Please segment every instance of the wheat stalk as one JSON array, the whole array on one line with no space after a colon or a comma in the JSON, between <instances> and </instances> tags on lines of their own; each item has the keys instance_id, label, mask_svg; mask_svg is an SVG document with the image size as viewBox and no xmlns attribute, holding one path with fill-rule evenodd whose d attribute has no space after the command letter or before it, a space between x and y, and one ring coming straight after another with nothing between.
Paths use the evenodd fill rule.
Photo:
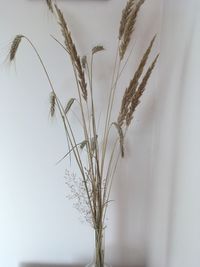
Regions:
<instances>
[{"instance_id":1,"label":"wheat stalk","mask_svg":"<svg viewBox=\"0 0 200 267\"><path fill-rule=\"evenodd\" d=\"M119 114L116 122L112 122L112 113L115 102L115 97L118 86L118 82L124 69L121 65L132 36L134 29L138 13L145 0L129 0L122 12L122 17L120 23L118 39L118 44L112 79L107 111L105 120L103 136L96 125L96 101L93 95L93 79L95 54L104 50L103 45L98 45L92 48L89 55L81 57L78 53L62 11L50 0L46 0L46 4L51 12L55 11L55 15L58 20L64 40L64 44L53 37L58 44L69 54L75 76L76 85L78 90L79 98L77 99L78 107L81 113L81 126L77 131L83 130L83 141L77 141L76 133L73 128L73 124L69 115L69 111L73 110L75 99L71 97L64 107L57 96L49 75L42 59L32 42L26 37L22 35L17 35L13 41L9 53L10 61L13 61L15 57L22 38L26 39L34 50L42 66L49 83L51 91L50 98L50 114L53 118L56 108L63 124L68 144L68 152L58 162L58 163L72 154L75 159L81 175L80 184L77 185L77 178L74 178L75 186L77 186L78 191L71 187L79 206L79 210L85 214L86 220L91 216L91 222L96 234L96 257L95 267L104 267L104 253L102 250L102 237L106 212L109 201L111 187L120 155L124 158L124 153L125 137L135 111L145 90L148 81L155 66L158 56L154 60L147 70L142 79L142 76L155 40L155 36L151 41L140 62L123 96ZM116 140L110 140L110 131L114 125L117 130ZM82 207L81 198L87 206L86 210ZM107 153L109 144L111 144L111 154ZM129 56L126 61L125 66L128 62ZM108 164L104 166L106 159ZM120 150L118 154L118 143ZM87 78L88 84L86 83Z\"/></svg>"},{"instance_id":2,"label":"wheat stalk","mask_svg":"<svg viewBox=\"0 0 200 267\"><path fill-rule=\"evenodd\" d=\"M140 78L142 74L147 61L153 45L156 37L156 34L151 41L141 60L139 65L135 73L133 78L130 82L128 87L126 89L122 100L120 112L118 116L118 117L117 121L120 126L122 126L125 120L126 115L128 111L128 108L131 102L133 96L137 88L139 81Z\"/></svg>"},{"instance_id":3,"label":"wheat stalk","mask_svg":"<svg viewBox=\"0 0 200 267\"><path fill-rule=\"evenodd\" d=\"M56 4L55 7L58 16L59 22L60 27L61 25L61 31L64 38L66 48L69 53L71 57L71 59L75 67L78 74L79 79L78 82L82 91L82 95L86 102L87 100L87 84L86 84L84 71L83 71L81 63L80 56L78 55L76 47L72 39L70 31L69 32L68 27L65 19L63 14Z\"/></svg>"},{"instance_id":4,"label":"wheat stalk","mask_svg":"<svg viewBox=\"0 0 200 267\"><path fill-rule=\"evenodd\" d=\"M93 47L92 51L92 55L96 54L97 53L105 50L105 49L102 45L98 45L94 47Z\"/></svg>"},{"instance_id":5,"label":"wheat stalk","mask_svg":"<svg viewBox=\"0 0 200 267\"><path fill-rule=\"evenodd\" d=\"M50 113L51 117L53 117L55 113L56 100L56 96L54 92L52 91L50 94Z\"/></svg>"},{"instance_id":6,"label":"wheat stalk","mask_svg":"<svg viewBox=\"0 0 200 267\"><path fill-rule=\"evenodd\" d=\"M149 79L154 68L156 63L159 56L160 55L157 55L151 65L148 69L142 81L137 90L132 98L131 104L129 108L129 110L126 116L126 125L129 126L132 120L133 116L133 114L136 108L139 104L140 103L140 99L146 88L146 85Z\"/></svg>"},{"instance_id":7,"label":"wheat stalk","mask_svg":"<svg viewBox=\"0 0 200 267\"><path fill-rule=\"evenodd\" d=\"M136 0L129 0L126 5L126 6L122 11L122 15L120 23L119 34L119 40L121 40L123 35L124 35L124 31L126 26L129 19L129 17L132 11L135 4Z\"/></svg>"},{"instance_id":8,"label":"wheat stalk","mask_svg":"<svg viewBox=\"0 0 200 267\"><path fill-rule=\"evenodd\" d=\"M145 1L146 0L139 0L139 2L132 7L134 8L127 10L131 13L128 15L128 19L125 19L125 21L124 28L122 32L123 34L123 38L122 38L119 50L119 55L121 60L122 60L124 56L131 39L132 34L134 30L134 28L136 21L137 16L141 6L142 6Z\"/></svg>"},{"instance_id":9,"label":"wheat stalk","mask_svg":"<svg viewBox=\"0 0 200 267\"><path fill-rule=\"evenodd\" d=\"M10 62L14 60L19 46L23 37L25 36L22 35L17 35L14 39L11 45L9 53L9 58Z\"/></svg>"},{"instance_id":10,"label":"wheat stalk","mask_svg":"<svg viewBox=\"0 0 200 267\"><path fill-rule=\"evenodd\" d=\"M54 13L52 0L46 0L46 3L49 9L52 13Z\"/></svg>"}]
</instances>

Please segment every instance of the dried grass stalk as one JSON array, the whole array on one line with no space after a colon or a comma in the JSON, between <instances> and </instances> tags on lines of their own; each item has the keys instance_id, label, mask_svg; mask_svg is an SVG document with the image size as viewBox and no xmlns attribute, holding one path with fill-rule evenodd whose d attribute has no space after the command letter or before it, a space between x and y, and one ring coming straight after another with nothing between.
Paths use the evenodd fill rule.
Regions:
<instances>
[{"instance_id":1,"label":"dried grass stalk","mask_svg":"<svg viewBox=\"0 0 200 267\"><path fill-rule=\"evenodd\" d=\"M68 102L65 109L65 113L66 115L69 111L75 100L75 98L71 98Z\"/></svg>"},{"instance_id":2,"label":"dried grass stalk","mask_svg":"<svg viewBox=\"0 0 200 267\"><path fill-rule=\"evenodd\" d=\"M95 46L92 50L92 54L99 53L97 52L104 51L105 50L103 46L102 45L99 45Z\"/></svg>"},{"instance_id":3,"label":"dried grass stalk","mask_svg":"<svg viewBox=\"0 0 200 267\"><path fill-rule=\"evenodd\" d=\"M122 36L123 36L126 25L130 15L133 9L134 5L136 1L137 0L129 0L127 3L125 8L123 9L122 13L121 22L120 20L119 36L119 40L121 40Z\"/></svg>"},{"instance_id":4,"label":"dried grass stalk","mask_svg":"<svg viewBox=\"0 0 200 267\"><path fill-rule=\"evenodd\" d=\"M86 68L87 61L87 57L85 56L83 56L81 60L83 70L84 69Z\"/></svg>"},{"instance_id":5,"label":"dried grass stalk","mask_svg":"<svg viewBox=\"0 0 200 267\"><path fill-rule=\"evenodd\" d=\"M141 6L142 6L145 1L146 0L139 0L139 1L133 8L131 12L128 17L128 20L126 21L125 22L123 33L123 38L122 38L120 46L119 51L120 60L122 60L124 56L131 39L132 34L134 30L134 28L136 21L137 15L139 11Z\"/></svg>"},{"instance_id":6,"label":"dried grass stalk","mask_svg":"<svg viewBox=\"0 0 200 267\"><path fill-rule=\"evenodd\" d=\"M56 101L56 96L54 92L52 91L50 94L50 113L51 117L53 117L55 113Z\"/></svg>"},{"instance_id":7,"label":"dried grass stalk","mask_svg":"<svg viewBox=\"0 0 200 267\"><path fill-rule=\"evenodd\" d=\"M133 114L136 108L139 104L140 103L140 99L145 90L146 86L147 83L155 66L156 63L159 56L158 54L156 57L149 68L148 69L142 81L134 95L132 99L130 107L128 112L126 116L126 125L129 126L132 120L133 116Z\"/></svg>"},{"instance_id":8,"label":"dried grass stalk","mask_svg":"<svg viewBox=\"0 0 200 267\"><path fill-rule=\"evenodd\" d=\"M9 58L10 62L14 60L19 46L21 41L24 36L22 35L17 35L14 39L11 45L11 47L9 53Z\"/></svg>"},{"instance_id":9,"label":"dried grass stalk","mask_svg":"<svg viewBox=\"0 0 200 267\"><path fill-rule=\"evenodd\" d=\"M80 56L78 55L76 47L72 39L70 31L69 32L68 27L63 14L59 8L55 5L56 12L58 16L59 22L60 27L61 25L61 31L64 38L66 48L69 53L70 54L73 65L74 65L78 75L78 82L80 86L82 93L83 97L87 102L87 84L86 84L84 71L83 71L81 63Z\"/></svg>"},{"instance_id":10,"label":"dried grass stalk","mask_svg":"<svg viewBox=\"0 0 200 267\"><path fill-rule=\"evenodd\" d=\"M90 141L91 145L91 152L94 153L97 147L97 143L98 135L94 136L96 137L92 137Z\"/></svg>"},{"instance_id":11,"label":"dried grass stalk","mask_svg":"<svg viewBox=\"0 0 200 267\"><path fill-rule=\"evenodd\" d=\"M52 0L46 0L46 3L49 9L53 14L54 12Z\"/></svg>"},{"instance_id":12,"label":"dried grass stalk","mask_svg":"<svg viewBox=\"0 0 200 267\"><path fill-rule=\"evenodd\" d=\"M128 88L126 88L122 101L120 112L117 120L119 125L122 126L125 120L129 105L136 90L139 82L139 80L142 74L147 61L153 45L156 37L156 34L151 41L146 51L143 56L137 69L132 80L131 80L129 85Z\"/></svg>"},{"instance_id":13,"label":"dried grass stalk","mask_svg":"<svg viewBox=\"0 0 200 267\"><path fill-rule=\"evenodd\" d=\"M119 136L119 140L121 153L121 156L124 157L124 136L123 131L121 127L118 123L114 122L113 124L116 128L118 132Z\"/></svg>"},{"instance_id":14,"label":"dried grass stalk","mask_svg":"<svg viewBox=\"0 0 200 267\"><path fill-rule=\"evenodd\" d=\"M89 143L87 142L89 141L85 140L81 142L80 147L82 149Z\"/></svg>"},{"instance_id":15,"label":"dried grass stalk","mask_svg":"<svg viewBox=\"0 0 200 267\"><path fill-rule=\"evenodd\" d=\"M136 20L137 14L144 0L129 0L125 8L122 13L122 18L120 23L119 36L120 55L119 66L117 66L118 60L118 53L116 57L108 102L103 139L102 141L100 134L98 138L99 131L96 127L96 103L93 97L93 55L105 49L100 45L95 46L92 50L90 66L87 66L87 57L80 58L64 17L60 9L50 1L46 1L47 5L50 10L54 12L58 20L64 40L64 46L57 39L53 37L70 55L71 61L75 74L79 95L83 94L83 99L87 100L87 85L85 81L85 71L87 71L89 83L88 92L91 98L83 108L82 97L81 95L78 107L81 112L81 126L78 131L83 129L84 137L82 143L76 142L80 134L75 132L70 119L67 114L71 109L75 99L72 97L64 107L55 93L54 88L46 68L37 50L31 41L23 35L17 35L12 44L10 51L10 62L14 59L22 37L26 39L35 51L38 58L42 66L51 88L50 103L50 114L52 118L57 110L63 123L68 145L68 152L59 162L72 153L75 159L81 175L80 179L76 175L68 176L78 187L77 191L69 181L68 185L72 188L72 196L78 200L78 208L85 216L86 220L90 218L96 234L96 259L95 266L104 266L104 251L102 248L102 233L104 228L105 218L113 180L119 159L116 148L119 141L121 156L124 157L124 140L127 128L131 122L135 110L138 105L157 60L157 56L144 75L143 71L152 48L155 38L152 39L137 68L129 85L126 89L123 97L120 111L117 122L113 123L117 130L118 134L112 148L110 155L108 155L109 142L110 138L109 133L111 125L112 112L116 94L116 90L120 76L126 64L121 68L121 62L127 49ZM104 161L108 159L108 164L104 165ZM86 204L86 210L82 203Z\"/></svg>"}]
</instances>

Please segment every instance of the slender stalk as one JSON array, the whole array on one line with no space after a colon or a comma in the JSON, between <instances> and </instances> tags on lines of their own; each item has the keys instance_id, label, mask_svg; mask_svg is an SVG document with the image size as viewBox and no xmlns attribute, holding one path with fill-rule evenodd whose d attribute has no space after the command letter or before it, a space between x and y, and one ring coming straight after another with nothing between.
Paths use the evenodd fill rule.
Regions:
<instances>
[{"instance_id":1,"label":"slender stalk","mask_svg":"<svg viewBox=\"0 0 200 267\"><path fill-rule=\"evenodd\" d=\"M103 177L103 170L105 157L106 143L107 128L109 127L108 124L108 119L110 107L111 96L112 94L112 89L114 81L115 73L116 73L117 61L119 54L119 47L120 43L118 40L118 43L115 58L114 62L114 66L112 76L111 83L111 87L108 100L106 115L106 117L104 129L103 139L102 150L101 167L101 174Z\"/></svg>"},{"instance_id":2,"label":"slender stalk","mask_svg":"<svg viewBox=\"0 0 200 267\"><path fill-rule=\"evenodd\" d=\"M117 73L115 82L112 88L111 89L109 111L108 109L107 125L106 129L107 129L105 133L104 140L104 148L102 154L102 159L101 172L102 177L103 175L104 165L105 159L107 148L108 140L109 136L109 132L108 128L110 124L111 116L114 102L115 94L117 86L117 85L119 78L119 73L120 69L121 61L119 61L117 69Z\"/></svg>"},{"instance_id":3,"label":"slender stalk","mask_svg":"<svg viewBox=\"0 0 200 267\"><path fill-rule=\"evenodd\" d=\"M124 64L120 70L121 61L119 61L117 72L116 80L115 81L114 85L112 85L111 92L109 99L109 104L111 101L111 104L108 110L109 112L107 113L108 117L108 119L106 116L106 122L109 126L111 115L112 109L114 101L116 88L117 86L118 81L120 78L123 72L129 61L133 51L134 47L134 45L133 45L129 54ZM103 169L105 158L107 144L109 136L109 131L108 129L107 134L104 135L104 143L105 141L103 152L102 160L102 164L101 171L103 176ZM115 62L116 65L117 61L117 59Z\"/></svg>"},{"instance_id":4,"label":"slender stalk","mask_svg":"<svg viewBox=\"0 0 200 267\"><path fill-rule=\"evenodd\" d=\"M52 83L46 68L41 57L31 40L25 36L24 37L28 42L34 50L42 66L49 83L51 89L56 96L56 100L59 111L60 114L63 122L65 131L67 138L69 138L70 145L73 147L76 143L74 135L72 129L65 113L63 113L64 109L61 104L56 94ZM83 166L82 165L82 161L81 161L79 153L77 149L76 148L76 153L74 149L73 148L73 152L80 170L83 178L83 180L88 198L89 203L92 215L94 214L93 212L93 208L91 202L89 192ZM65 122L65 118L66 119L72 135L72 140L67 127L67 126ZM73 143L74 140L74 145Z\"/></svg>"},{"instance_id":5,"label":"slender stalk","mask_svg":"<svg viewBox=\"0 0 200 267\"><path fill-rule=\"evenodd\" d=\"M121 154L119 151L118 154L116 158L115 164L114 164L112 173L110 179L110 184L106 193L107 193L107 197L105 203L107 203L109 201L110 197L111 190L114 178L116 171L119 161ZM124 137L125 137L127 133L128 128L127 126L125 130ZM104 218L106 214L107 207L106 205L104 213ZM116 148L112 149L115 150L115 149Z\"/></svg>"}]
</instances>

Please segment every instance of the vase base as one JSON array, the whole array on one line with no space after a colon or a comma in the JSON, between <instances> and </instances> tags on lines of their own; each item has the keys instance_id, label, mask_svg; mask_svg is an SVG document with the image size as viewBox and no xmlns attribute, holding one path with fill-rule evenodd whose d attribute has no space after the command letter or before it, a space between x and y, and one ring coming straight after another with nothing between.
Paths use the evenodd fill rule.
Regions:
<instances>
[{"instance_id":1,"label":"vase base","mask_svg":"<svg viewBox=\"0 0 200 267\"><path fill-rule=\"evenodd\" d=\"M86 267L96 267L94 263L92 263L85 266ZM101 267L111 267L113 266L105 264Z\"/></svg>"}]
</instances>

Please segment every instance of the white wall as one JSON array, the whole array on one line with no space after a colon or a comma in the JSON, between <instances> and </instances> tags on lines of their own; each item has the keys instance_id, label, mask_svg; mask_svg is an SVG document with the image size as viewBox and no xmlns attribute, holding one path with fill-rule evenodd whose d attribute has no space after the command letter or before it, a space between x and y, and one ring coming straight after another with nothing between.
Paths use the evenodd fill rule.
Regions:
<instances>
[{"instance_id":1,"label":"white wall","mask_svg":"<svg viewBox=\"0 0 200 267\"><path fill-rule=\"evenodd\" d=\"M127 158L121 162L113 189L113 197L115 201L111 206L108 217L107 240L108 261L117 265L143 265L155 267L199 267L200 236L198 226L200 222L199 193L199 127L197 127L199 110L199 65L198 61L199 37L198 1L174 0L147 0L140 14L135 33L135 43L134 56L122 79L120 91L124 89L150 39L157 31L158 37L154 52L161 51L159 70L155 71L136 116L134 125L130 131L126 143ZM63 130L58 116L52 122L49 118L49 87L33 51L24 42L19 49L15 66L10 67L6 60L1 66L0 75L0 125L0 267L18 267L22 262L29 263L38 262L71 264L76 263L87 263L92 256L93 246L92 230L85 224L80 223L78 214L66 198L67 190L64 177L67 162L55 167L55 162L67 151ZM11 39L20 32L30 37L38 48L46 64L60 98L64 100L74 96L75 86L69 61L61 49L50 37L49 33L61 38L57 25L47 10L44 1L10 0L1 0L0 17L0 33L1 63L5 59ZM101 43L108 49L97 61L96 73L98 108L102 111L107 96L110 71L112 67L121 10L126 1L116 0L107 1L59 1L66 16L81 54L87 53L95 45Z\"/></svg>"},{"instance_id":2,"label":"white wall","mask_svg":"<svg viewBox=\"0 0 200 267\"><path fill-rule=\"evenodd\" d=\"M200 25L199 11L200 7L200 1L168 0L170 1L163 1L163 14L161 36L161 48L160 67L158 72L159 78L158 86L161 90L158 95L159 101L159 106L157 110L157 135L157 150L155 160L154 188L152 191L154 202L152 215L151 244L149 264L154 267L160 266L173 267L179 267L200 266L200 233L199 229L200 219L199 185L200 169L199 165L200 151L200 144L199 139L200 133L199 120L200 108L199 101L200 93L199 89L200 75L199 51L200 39L199 33Z\"/></svg>"}]
</instances>

